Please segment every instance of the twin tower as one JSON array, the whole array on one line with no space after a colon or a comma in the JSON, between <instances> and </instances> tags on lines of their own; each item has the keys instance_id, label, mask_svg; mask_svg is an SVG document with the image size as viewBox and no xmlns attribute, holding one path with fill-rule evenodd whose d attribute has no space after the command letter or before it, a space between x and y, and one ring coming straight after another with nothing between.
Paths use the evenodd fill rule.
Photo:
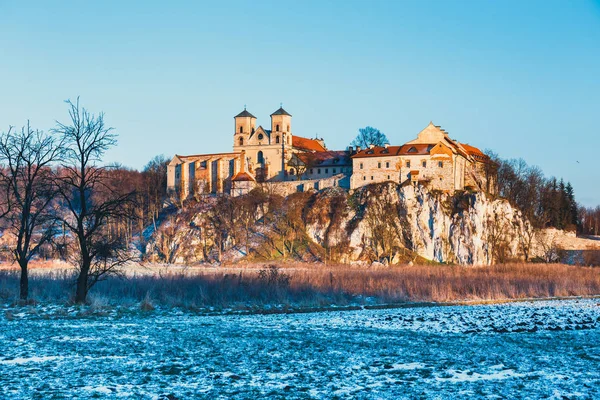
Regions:
<instances>
[{"instance_id":1,"label":"twin tower","mask_svg":"<svg viewBox=\"0 0 600 400\"><path fill-rule=\"evenodd\" d=\"M235 121L235 130L233 148L234 152L239 152L244 151L246 156L249 168L262 176L266 179L282 174L285 169L285 165L291 156L291 152L287 151L293 144L293 140L291 130L291 115L281 107L270 115L271 119L271 125L270 129L266 129L261 126L256 127L256 117L245 109L240 113L234 117Z\"/></svg>"}]
</instances>

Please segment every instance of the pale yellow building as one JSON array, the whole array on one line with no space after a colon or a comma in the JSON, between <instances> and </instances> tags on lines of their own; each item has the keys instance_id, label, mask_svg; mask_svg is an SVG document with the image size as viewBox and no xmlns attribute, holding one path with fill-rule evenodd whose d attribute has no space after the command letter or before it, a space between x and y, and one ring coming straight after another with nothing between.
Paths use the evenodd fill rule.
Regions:
<instances>
[{"instance_id":1,"label":"pale yellow building","mask_svg":"<svg viewBox=\"0 0 600 400\"><path fill-rule=\"evenodd\" d=\"M450 138L447 132L440 127L431 123L420 132L415 139L401 146L371 146L366 149L360 149L352 158L353 164L350 186L353 189L372 183L390 181L400 184L423 184L435 190L450 191L469 189L490 192L494 192L495 183L493 166L488 156L475 147L461 143Z\"/></svg>"},{"instance_id":2,"label":"pale yellow building","mask_svg":"<svg viewBox=\"0 0 600 400\"><path fill-rule=\"evenodd\" d=\"M270 115L270 130L256 125L257 118L245 109L234 118L233 152L227 153L194 155L190 156L175 155L168 166L167 186L169 191L176 192L185 198L195 193L223 193L242 194L250 190L258 182L278 182L294 180L297 168L290 164L293 155L303 153L323 153L327 152L323 139L311 139L294 135L292 131L292 115L281 107Z\"/></svg>"}]
</instances>

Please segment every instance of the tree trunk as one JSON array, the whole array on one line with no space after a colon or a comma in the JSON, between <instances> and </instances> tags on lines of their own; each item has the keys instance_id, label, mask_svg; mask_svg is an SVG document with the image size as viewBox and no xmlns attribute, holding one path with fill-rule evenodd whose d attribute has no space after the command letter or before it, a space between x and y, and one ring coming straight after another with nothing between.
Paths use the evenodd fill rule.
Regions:
<instances>
[{"instance_id":1,"label":"tree trunk","mask_svg":"<svg viewBox=\"0 0 600 400\"><path fill-rule=\"evenodd\" d=\"M21 270L20 281L20 299L24 301L28 299L29 286L28 285L28 263L27 261L23 261L20 265Z\"/></svg>"},{"instance_id":2,"label":"tree trunk","mask_svg":"<svg viewBox=\"0 0 600 400\"><path fill-rule=\"evenodd\" d=\"M85 262L81 265L81 269L77 279L76 286L76 291L75 302L78 304L85 304L87 299L88 283L88 278L90 266L90 262Z\"/></svg>"}]
</instances>

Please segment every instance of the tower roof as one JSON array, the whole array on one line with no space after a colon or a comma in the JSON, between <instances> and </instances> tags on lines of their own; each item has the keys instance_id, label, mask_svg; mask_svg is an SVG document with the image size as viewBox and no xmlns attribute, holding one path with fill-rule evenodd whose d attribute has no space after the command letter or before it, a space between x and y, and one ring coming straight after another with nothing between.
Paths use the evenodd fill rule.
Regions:
<instances>
[{"instance_id":1,"label":"tower roof","mask_svg":"<svg viewBox=\"0 0 600 400\"><path fill-rule=\"evenodd\" d=\"M243 111L234 117L234 118L243 117L249 117L257 119L256 118L256 117L249 112L245 109Z\"/></svg>"},{"instance_id":2,"label":"tower roof","mask_svg":"<svg viewBox=\"0 0 600 400\"><path fill-rule=\"evenodd\" d=\"M290 114L281 107L273 113L272 112L271 116L276 115L286 115L291 117L291 114Z\"/></svg>"}]
</instances>

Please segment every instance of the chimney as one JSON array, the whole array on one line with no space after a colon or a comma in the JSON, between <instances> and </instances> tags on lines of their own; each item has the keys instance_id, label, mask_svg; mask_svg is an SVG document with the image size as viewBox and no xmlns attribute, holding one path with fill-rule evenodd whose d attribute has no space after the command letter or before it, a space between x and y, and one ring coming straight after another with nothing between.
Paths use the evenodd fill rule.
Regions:
<instances>
[{"instance_id":1,"label":"chimney","mask_svg":"<svg viewBox=\"0 0 600 400\"><path fill-rule=\"evenodd\" d=\"M356 146L356 151L359 152L361 151L361 147L360 146Z\"/></svg>"},{"instance_id":2,"label":"chimney","mask_svg":"<svg viewBox=\"0 0 600 400\"><path fill-rule=\"evenodd\" d=\"M389 147L389 143L385 143L384 146L386 149Z\"/></svg>"},{"instance_id":3,"label":"chimney","mask_svg":"<svg viewBox=\"0 0 600 400\"><path fill-rule=\"evenodd\" d=\"M369 144L369 149L372 149L376 146L374 144Z\"/></svg>"}]
</instances>

